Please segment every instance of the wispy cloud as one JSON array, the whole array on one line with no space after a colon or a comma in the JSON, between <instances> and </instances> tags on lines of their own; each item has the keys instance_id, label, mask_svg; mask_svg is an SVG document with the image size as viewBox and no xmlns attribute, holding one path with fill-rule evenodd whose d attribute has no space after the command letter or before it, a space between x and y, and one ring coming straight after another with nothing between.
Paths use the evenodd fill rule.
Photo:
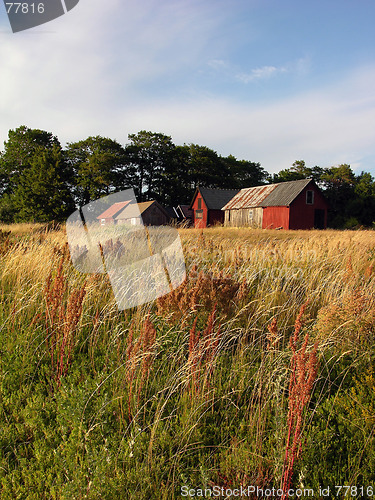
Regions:
<instances>
[{"instance_id":1,"label":"wispy cloud","mask_svg":"<svg viewBox=\"0 0 375 500\"><path fill-rule=\"evenodd\" d=\"M375 100L372 89L375 84L375 67L361 68L337 82L314 91L304 92L297 96L281 99L271 105L256 105L223 98L191 100L185 103L175 102L168 105L155 103L128 110L127 119L118 116L118 129L126 129L126 122L131 123L137 128L144 127L151 130L159 130L171 135L177 143L190 142L202 143L225 155L232 153L238 157L260 162L268 171L273 172L289 167L297 159L304 159L308 164L324 166L329 166L344 162L351 163L360 169L371 170L373 164L366 164L365 159L374 156L373 135L375 128Z\"/></svg>"},{"instance_id":2,"label":"wispy cloud","mask_svg":"<svg viewBox=\"0 0 375 500\"><path fill-rule=\"evenodd\" d=\"M225 16L213 5L203 5L197 0L182 0L178 3L167 0L161 3L155 0L146 0L142 3L129 1L126 5L120 0L107 0L105 5L99 0L90 0L90 6L83 2L66 15L42 27L15 35L11 33L2 35L0 47L0 59L2 63L0 78L0 144L4 140L9 129L24 124L34 127L45 128L59 134L60 130L69 131L68 139L72 140L95 132L95 124L101 121L99 117L142 103L150 97L157 98L173 79L184 78L187 73L193 73L201 53L210 49L209 39L220 24L225 22Z\"/></svg>"},{"instance_id":3,"label":"wispy cloud","mask_svg":"<svg viewBox=\"0 0 375 500\"><path fill-rule=\"evenodd\" d=\"M219 59L215 59L209 60L207 64L211 69L219 74L224 75L244 84L249 84L255 82L273 79L278 76L284 74L301 76L305 76L311 71L311 60L309 56L305 56L278 66L272 65L265 65L251 69L250 71L245 71L241 68L227 60Z\"/></svg>"},{"instance_id":4,"label":"wispy cloud","mask_svg":"<svg viewBox=\"0 0 375 500\"><path fill-rule=\"evenodd\" d=\"M238 72L235 76L235 78L245 84L261 80L267 80L282 74L301 75L305 76L309 73L311 66L311 62L310 57L305 56L293 61L287 63L281 66L265 65L261 67L252 69L250 72Z\"/></svg>"},{"instance_id":5,"label":"wispy cloud","mask_svg":"<svg viewBox=\"0 0 375 500\"><path fill-rule=\"evenodd\" d=\"M225 61L221 59L213 59L208 61L208 66L214 69L215 70L220 70L228 67L228 63Z\"/></svg>"},{"instance_id":6,"label":"wispy cloud","mask_svg":"<svg viewBox=\"0 0 375 500\"><path fill-rule=\"evenodd\" d=\"M285 67L278 68L274 66L264 66L259 68L253 69L248 73L240 73L236 75L236 79L246 84L254 81L268 79L280 73L284 73L287 71Z\"/></svg>"}]
</instances>

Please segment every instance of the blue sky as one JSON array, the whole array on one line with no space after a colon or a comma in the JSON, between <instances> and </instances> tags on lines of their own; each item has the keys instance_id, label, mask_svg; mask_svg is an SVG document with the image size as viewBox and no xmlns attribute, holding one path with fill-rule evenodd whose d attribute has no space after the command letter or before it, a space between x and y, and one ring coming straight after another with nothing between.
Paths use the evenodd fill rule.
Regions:
<instances>
[{"instance_id":1,"label":"blue sky","mask_svg":"<svg viewBox=\"0 0 375 500\"><path fill-rule=\"evenodd\" d=\"M353 1L229 0L157 0L130 1L116 0L80 0L78 6L64 16L38 28L15 34L11 32L3 5L0 6L0 143L6 140L8 130L24 125L54 132L63 144L99 134L126 143L128 134L144 129L171 135L175 144L196 143L212 148L222 155L234 154L237 158L260 162L267 171L274 172L290 167L295 160L303 158L308 166L330 166L345 162L351 164L356 172L369 171L375 176L375 2L371 0Z\"/></svg>"}]
</instances>

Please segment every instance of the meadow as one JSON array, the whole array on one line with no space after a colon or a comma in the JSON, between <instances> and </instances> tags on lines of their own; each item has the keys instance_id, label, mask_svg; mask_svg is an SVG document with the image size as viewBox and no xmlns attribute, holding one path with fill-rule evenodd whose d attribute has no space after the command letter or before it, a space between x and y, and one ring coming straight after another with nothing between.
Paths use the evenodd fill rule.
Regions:
<instances>
[{"instance_id":1,"label":"meadow","mask_svg":"<svg viewBox=\"0 0 375 500\"><path fill-rule=\"evenodd\" d=\"M263 489L331 488L330 498L345 498L344 493L335 489L336 484L350 486L350 498L370 498L375 487L375 231L275 231L230 228L180 229L188 277L178 289L154 302L124 311L118 311L107 275L84 275L75 270L71 263L64 229L48 231L43 225L0 225L0 496L2 500L25 499L148 499L169 500L184 498L182 491L214 488L232 489L252 485Z\"/></svg>"}]
</instances>

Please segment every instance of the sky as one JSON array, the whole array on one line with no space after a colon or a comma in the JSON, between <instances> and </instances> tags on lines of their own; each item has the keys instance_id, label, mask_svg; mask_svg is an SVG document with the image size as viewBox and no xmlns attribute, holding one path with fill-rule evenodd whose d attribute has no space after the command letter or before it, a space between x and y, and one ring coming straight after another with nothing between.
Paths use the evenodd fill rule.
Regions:
<instances>
[{"instance_id":1,"label":"sky","mask_svg":"<svg viewBox=\"0 0 375 500\"><path fill-rule=\"evenodd\" d=\"M375 0L225 0L80 0L78 5L63 16L39 27L13 34L8 21L4 4L0 3L0 150L10 130L23 125L53 132L63 145L97 135L113 138L124 145L129 142L128 135L144 129L170 135L175 144L196 143L213 149L223 156L231 154L238 158L258 162L271 174L290 167L295 160L304 160L307 166L329 167L343 163L349 163L357 174L363 171L375 173Z\"/></svg>"}]
</instances>

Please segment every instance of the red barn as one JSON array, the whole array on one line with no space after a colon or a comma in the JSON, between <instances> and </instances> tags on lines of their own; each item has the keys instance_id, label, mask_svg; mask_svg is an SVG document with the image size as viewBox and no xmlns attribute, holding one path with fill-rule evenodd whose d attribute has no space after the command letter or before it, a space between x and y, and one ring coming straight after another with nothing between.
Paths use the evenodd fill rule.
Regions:
<instances>
[{"instance_id":1,"label":"red barn","mask_svg":"<svg viewBox=\"0 0 375 500\"><path fill-rule=\"evenodd\" d=\"M193 212L193 220L195 228L203 228L216 223L224 223L224 213L222 210L223 206L238 193L238 189L234 190L215 189L207 188L200 188L198 187L193 197L190 208Z\"/></svg>"},{"instance_id":2,"label":"red barn","mask_svg":"<svg viewBox=\"0 0 375 500\"><path fill-rule=\"evenodd\" d=\"M326 229L328 203L321 191L312 179L299 180L243 189L222 208L225 212L225 226L252 226L264 228L295 229L309 229L313 228Z\"/></svg>"}]
</instances>

